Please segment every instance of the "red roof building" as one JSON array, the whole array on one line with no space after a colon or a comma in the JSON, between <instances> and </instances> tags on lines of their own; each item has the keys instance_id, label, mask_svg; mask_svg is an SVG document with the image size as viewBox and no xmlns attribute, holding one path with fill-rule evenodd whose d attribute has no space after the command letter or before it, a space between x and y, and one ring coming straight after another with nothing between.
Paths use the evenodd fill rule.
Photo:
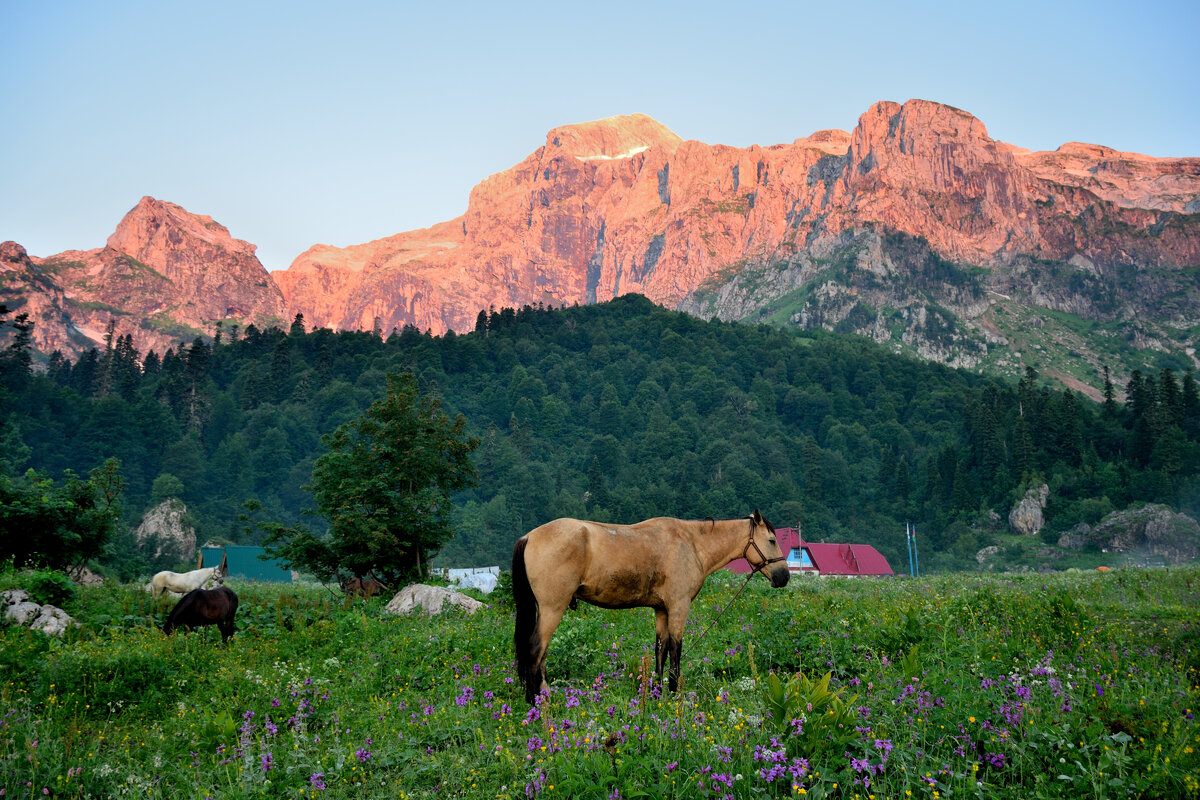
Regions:
<instances>
[{"instance_id":1,"label":"red roof building","mask_svg":"<svg viewBox=\"0 0 1200 800\"><path fill-rule=\"evenodd\" d=\"M792 528L777 528L775 532L779 546L786 556L791 572L808 575L849 576L871 575L880 576L894 574L885 557L872 546L861 544L840 544L819 542L801 541L799 530ZM745 559L738 558L729 564L727 568L737 574L746 574L752 569Z\"/></svg>"}]
</instances>

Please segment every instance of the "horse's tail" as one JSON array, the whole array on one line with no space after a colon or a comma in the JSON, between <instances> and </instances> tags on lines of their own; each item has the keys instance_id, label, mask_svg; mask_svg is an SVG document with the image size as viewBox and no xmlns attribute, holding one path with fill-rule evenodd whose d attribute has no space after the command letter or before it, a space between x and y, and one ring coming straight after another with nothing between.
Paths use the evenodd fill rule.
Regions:
<instances>
[{"instance_id":1,"label":"horse's tail","mask_svg":"<svg viewBox=\"0 0 1200 800\"><path fill-rule=\"evenodd\" d=\"M535 674L534 656L540 644L538 630L539 610L537 600L528 578L525 561L525 552L528 541L526 537L521 537L514 546L512 564L512 587L516 612L514 642L518 675L526 689L527 696L533 696L540 688L540 682Z\"/></svg>"}]
</instances>

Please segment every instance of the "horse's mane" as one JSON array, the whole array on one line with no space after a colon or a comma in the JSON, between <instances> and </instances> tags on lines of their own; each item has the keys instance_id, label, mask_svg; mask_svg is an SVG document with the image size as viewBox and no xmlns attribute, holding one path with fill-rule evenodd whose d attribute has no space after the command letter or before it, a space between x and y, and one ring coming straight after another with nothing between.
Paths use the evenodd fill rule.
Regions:
<instances>
[{"instance_id":1,"label":"horse's mane","mask_svg":"<svg viewBox=\"0 0 1200 800\"><path fill-rule=\"evenodd\" d=\"M742 517L735 517L718 520L710 516L709 516L697 522L708 522L712 523L714 528L716 522L735 522L745 520L751 520L751 525L753 525L752 518L748 516ZM775 529L772 523L764 517L760 516L762 521L771 533L775 533Z\"/></svg>"}]
</instances>

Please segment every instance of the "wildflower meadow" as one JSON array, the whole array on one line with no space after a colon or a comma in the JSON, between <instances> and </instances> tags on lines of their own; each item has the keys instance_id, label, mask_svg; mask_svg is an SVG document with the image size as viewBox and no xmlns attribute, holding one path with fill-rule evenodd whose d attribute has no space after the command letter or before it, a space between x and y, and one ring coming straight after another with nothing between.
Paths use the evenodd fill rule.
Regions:
<instances>
[{"instance_id":1,"label":"wildflower meadow","mask_svg":"<svg viewBox=\"0 0 1200 800\"><path fill-rule=\"evenodd\" d=\"M1200 568L1174 568L1043 575L959 575L912 579L797 579L778 591L756 578L738 597L744 579L723 573L711 577L691 611L680 692L669 694L652 677L653 614L648 610L610 611L583 606L568 613L549 647L550 692L527 706L513 668L512 612L497 595L476 615L395 617L384 612L382 599L349 601L320 586L232 585L241 598L235 637L224 647L215 628L167 637L159 629L173 601L154 601L137 587L82 588L70 610L83 625L60 641L11 626L0 630L0 797L337 798L737 798L782 797L840 798L1172 798L1200 796L1200 731L1194 718L1200 687Z\"/></svg>"}]
</instances>

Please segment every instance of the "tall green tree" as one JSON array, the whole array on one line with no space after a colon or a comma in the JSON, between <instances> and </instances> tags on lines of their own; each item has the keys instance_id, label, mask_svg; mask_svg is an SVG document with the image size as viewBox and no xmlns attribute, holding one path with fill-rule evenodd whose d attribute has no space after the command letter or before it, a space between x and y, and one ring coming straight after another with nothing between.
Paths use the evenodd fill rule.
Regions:
<instances>
[{"instance_id":1,"label":"tall green tree","mask_svg":"<svg viewBox=\"0 0 1200 800\"><path fill-rule=\"evenodd\" d=\"M329 521L328 535L322 538L299 528L277 529L266 539L271 551L292 565L305 568L324 580L349 573L361 577L372 573L391 585L422 573L431 557L453 535L451 494L474 484L475 472L470 456L480 441L465 434L465 417L450 418L441 408L439 399L420 394L413 374L388 374L386 394L359 416L321 439L329 450L315 461L310 487L319 513Z\"/></svg>"},{"instance_id":2,"label":"tall green tree","mask_svg":"<svg viewBox=\"0 0 1200 800\"><path fill-rule=\"evenodd\" d=\"M23 477L14 479L0 471L0 560L11 560L18 567L45 567L61 570L99 556L117 529L121 514L119 500L124 487L119 460L112 458L90 472L88 480L82 481L68 471L62 484L30 469Z\"/></svg>"}]
</instances>

